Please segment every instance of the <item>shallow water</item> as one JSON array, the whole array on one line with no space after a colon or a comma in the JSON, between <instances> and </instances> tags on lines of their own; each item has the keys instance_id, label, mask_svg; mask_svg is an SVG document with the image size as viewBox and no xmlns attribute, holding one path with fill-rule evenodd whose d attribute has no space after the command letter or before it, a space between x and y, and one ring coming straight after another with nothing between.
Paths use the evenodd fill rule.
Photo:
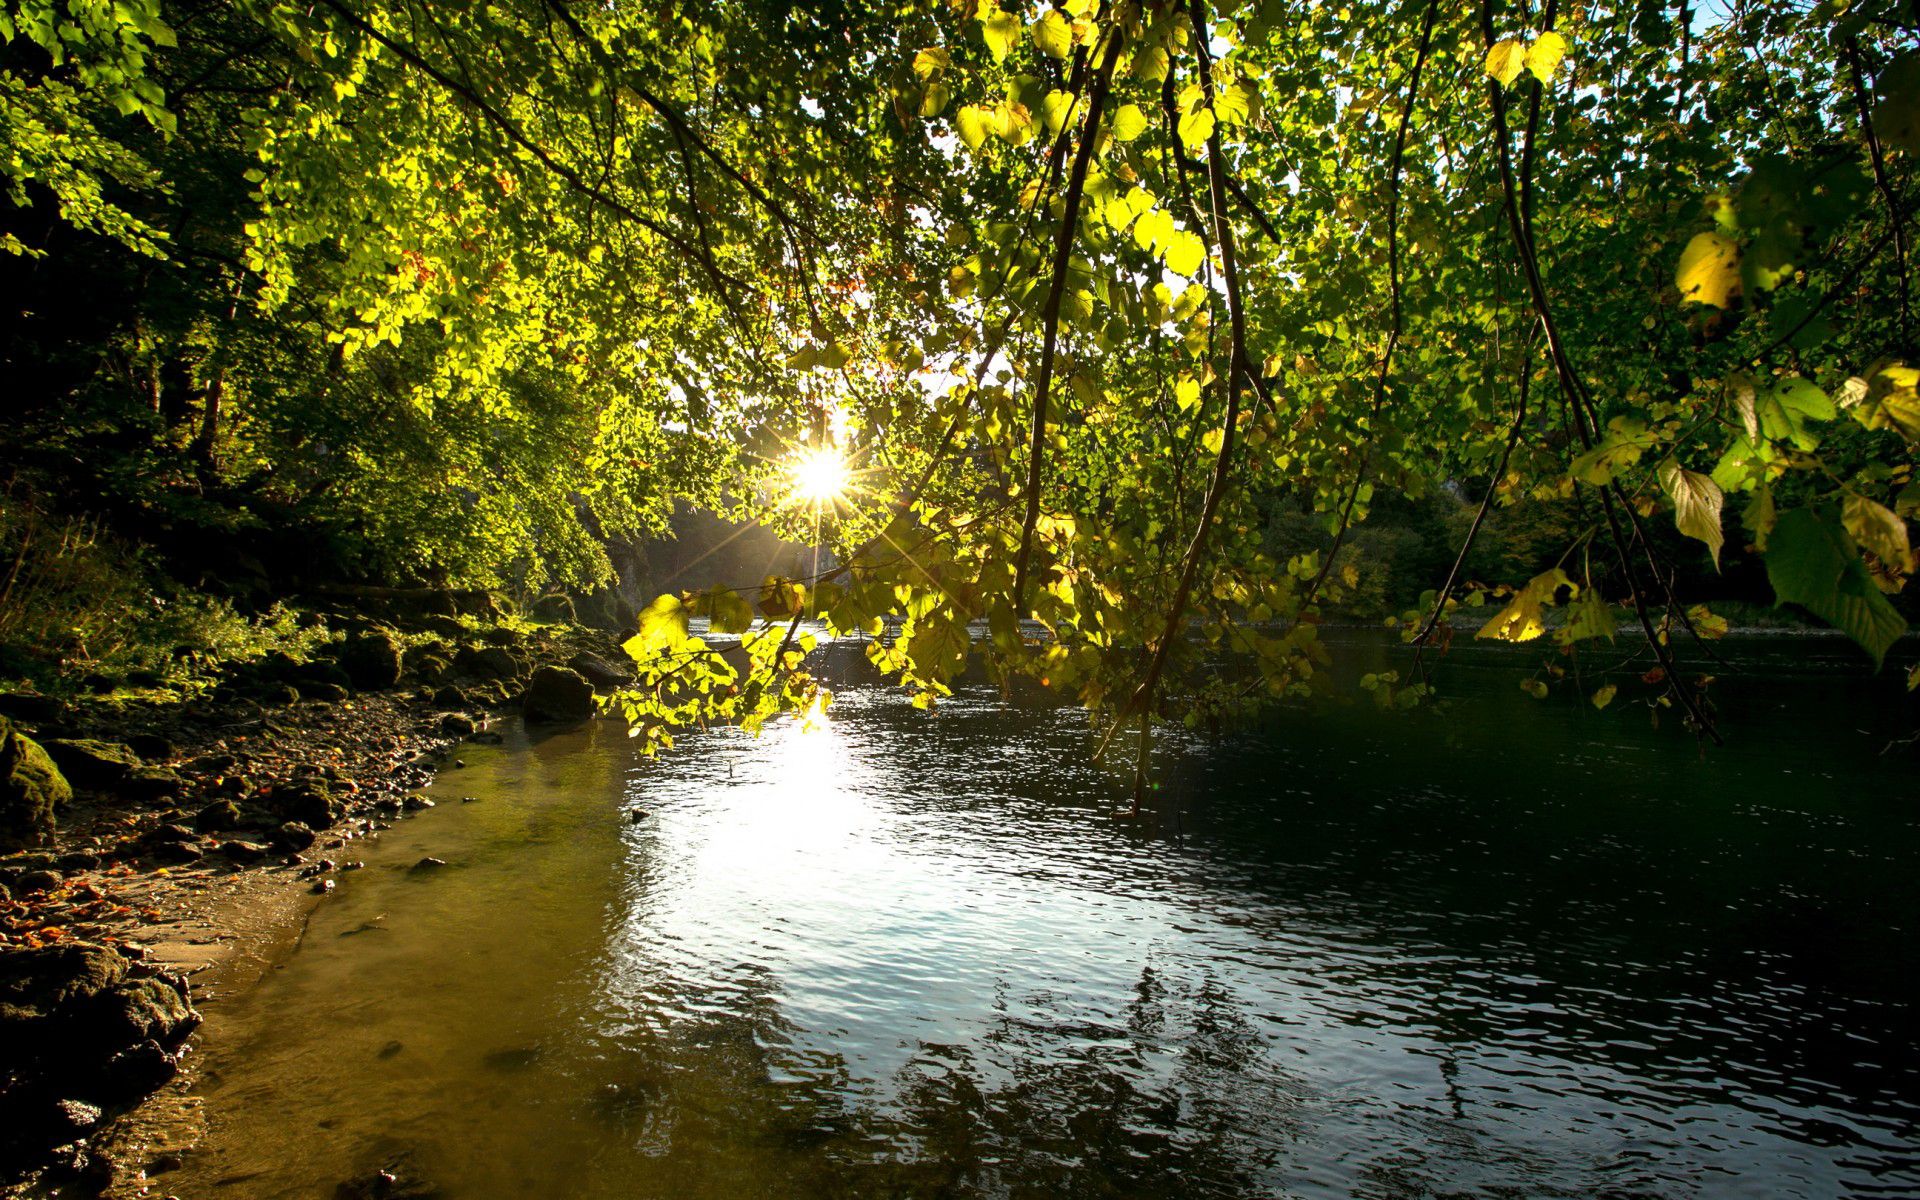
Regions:
<instances>
[{"instance_id":1,"label":"shallow water","mask_svg":"<svg viewBox=\"0 0 1920 1200\"><path fill-rule=\"evenodd\" d=\"M1085 719L1073 709L1007 706L981 688L926 716L885 690L850 686L818 726L780 725L756 740L719 730L649 764L614 723L472 747L432 790L442 806L391 830L320 908L287 962L249 995L211 1005L203 1084L212 1136L165 1187L183 1196L326 1196L340 1180L398 1161L450 1197L1119 1196L1911 1196L1920 1193L1920 810L1909 759L1875 752L1914 719L1893 676L1869 683L1832 642L1765 639L1737 644L1744 677L1723 689L1730 746L1703 755L1675 728L1651 729L1646 711L1530 700L1515 685L1538 658L1462 647L1445 677L1463 699L1448 716L1385 717L1366 710L1284 714L1254 736L1162 742L1161 824L1114 820L1125 786L1089 765ZM1342 658L1355 671L1387 651L1361 639Z\"/></svg>"}]
</instances>

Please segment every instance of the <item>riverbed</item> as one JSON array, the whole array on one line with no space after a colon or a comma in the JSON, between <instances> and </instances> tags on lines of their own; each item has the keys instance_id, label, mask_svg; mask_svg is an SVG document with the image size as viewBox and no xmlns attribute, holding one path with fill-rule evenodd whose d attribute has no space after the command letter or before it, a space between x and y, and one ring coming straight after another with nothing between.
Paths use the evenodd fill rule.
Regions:
<instances>
[{"instance_id":1,"label":"riverbed","mask_svg":"<svg viewBox=\"0 0 1920 1200\"><path fill-rule=\"evenodd\" d=\"M430 791L438 806L385 832L259 986L209 1003L198 1084L209 1135L159 1187L182 1196L314 1197L382 1168L448 1197L1121 1196L1891 1196L1920 1194L1920 799L1908 755L1881 751L1917 723L1894 674L1871 680L1830 640L1759 638L1724 643L1741 670L1717 686L1729 745L1705 750L1626 687L1605 712L1571 696L1535 701L1517 687L1542 658L1463 647L1446 666L1451 709L1387 715L1364 705L1291 709L1232 737L1163 736L1153 817L1123 820L1127 782L1094 766L1085 714L972 686L927 715L898 693L849 677L828 713L750 736L714 729L648 761L615 721L550 733L507 723L500 746L470 745ZM1357 638L1341 657L1343 671L1378 669L1392 650Z\"/></svg>"}]
</instances>

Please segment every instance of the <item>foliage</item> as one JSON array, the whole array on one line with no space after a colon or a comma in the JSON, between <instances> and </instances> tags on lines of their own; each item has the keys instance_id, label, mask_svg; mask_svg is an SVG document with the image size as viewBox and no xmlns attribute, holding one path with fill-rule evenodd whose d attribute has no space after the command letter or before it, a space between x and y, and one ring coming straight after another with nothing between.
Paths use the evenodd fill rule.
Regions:
<instances>
[{"instance_id":1,"label":"foliage","mask_svg":"<svg viewBox=\"0 0 1920 1200\"><path fill-rule=\"evenodd\" d=\"M1613 607L1628 606L1653 694L1711 737L1712 712L1686 642L1716 622L1676 588L1761 559L1774 596L1837 626L1879 660L1901 632L1920 395L1909 286L1911 155L1920 151L1920 68L1905 10L1885 3L1545 6L1084 0L1024 7L988 0L800 8L733 2L676 10L518 0L471 6L368 0L173 10L79 38L105 75L24 57L21 38L72 5L13 0L10 89L71 88L89 138L15 160L14 191L66 223L23 249L138 284L129 309L14 338L58 438L138 440L129 504L258 516L231 496L248 487L364 548L365 570L590 582L606 574L583 535L660 526L671 496L688 497L827 549L822 573L661 599L633 647L644 674L628 710L650 740L697 719L748 720L816 702L798 622L895 631L872 655L929 705L969 666L1034 677L1125 723L1226 718L1325 681L1315 623L1337 608L1404 602L1404 587L1366 583L1369 515L1451 496L1463 549L1438 559L1388 702L1419 702L1461 602L1506 600L1482 636L1534 639L1564 594L1566 648L1616 637ZM851 456L855 485L843 502L802 503L780 477L781 459L832 444ZM695 615L737 628L742 596L766 619L731 655L688 632ZM61 172L92 179L140 228L79 205ZM1499 529L1534 532L1543 545L1518 559L1473 546ZM1275 511L1313 514L1325 541L1270 539ZM150 106L113 117L119 76Z\"/></svg>"}]
</instances>

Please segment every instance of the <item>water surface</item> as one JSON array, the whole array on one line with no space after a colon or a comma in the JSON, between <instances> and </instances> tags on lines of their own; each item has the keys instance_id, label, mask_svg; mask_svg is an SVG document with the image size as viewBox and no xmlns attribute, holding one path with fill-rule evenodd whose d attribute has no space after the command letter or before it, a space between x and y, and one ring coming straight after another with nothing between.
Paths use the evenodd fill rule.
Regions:
<instances>
[{"instance_id":1,"label":"water surface","mask_svg":"<svg viewBox=\"0 0 1920 1200\"><path fill-rule=\"evenodd\" d=\"M773 727L757 740L717 730L647 763L613 722L471 748L433 790L442 806L391 831L316 915L284 967L248 996L213 1006L205 1051L212 1136L171 1190L190 1196L328 1196L336 1182L397 1161L450 1197L1119 1196L1909 1196L1920 1193L1920 817L1909 758L1876 752L1915 721L1893 677L1869 682L1833 642L1768 638L1738 645L1743 678L1721 689L1730 746L1707 753L1645 709L1531 701L1516 686L1540 657L1461 648L1443 678L1462 699L1448 714L1387 717L1365 708L1281 714L1259 732L1222 741L1164 740L1160 822L1115 820L1126 785L1091 766L1084 716L972 688L928 717L883 688L848 687L824 722ZM1345 648L1345 670L1377 669L1387 651L1363 640ZM425 853L449 860L441 870L409 870Z\"/></svg>"}]
</instances>

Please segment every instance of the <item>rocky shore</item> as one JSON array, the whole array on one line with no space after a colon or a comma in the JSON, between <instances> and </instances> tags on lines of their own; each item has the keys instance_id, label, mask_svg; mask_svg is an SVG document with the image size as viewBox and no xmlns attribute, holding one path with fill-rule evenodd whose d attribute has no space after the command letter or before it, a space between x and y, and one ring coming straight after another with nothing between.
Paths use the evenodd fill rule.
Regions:
<instances>
[{"instance_id":1,"label":"rocky shore","mask_svg":"<svg viewBox=\"0 0 1920 1200\"><path fill-rule=\"evenodd\" d=\"M193 1005L208 978L243 987L248 958L255 967L355 861L355 845L432 802L417 793L468 739L486 739L492 715L517 710L538 721L578 721L594 714L600 694L627 680L618 631L497 619L497 613L366 611L327 614L338 635L307 662L276 655L231 667L217 685L191 697L118 695L63 700L32 693L0 694L0 1195L165 1195L164 1173L177 1159L149 1135L141 1102L162 1088L179 1100L177 1076L200 1018Z\"/></svg>"}]
</instances>

